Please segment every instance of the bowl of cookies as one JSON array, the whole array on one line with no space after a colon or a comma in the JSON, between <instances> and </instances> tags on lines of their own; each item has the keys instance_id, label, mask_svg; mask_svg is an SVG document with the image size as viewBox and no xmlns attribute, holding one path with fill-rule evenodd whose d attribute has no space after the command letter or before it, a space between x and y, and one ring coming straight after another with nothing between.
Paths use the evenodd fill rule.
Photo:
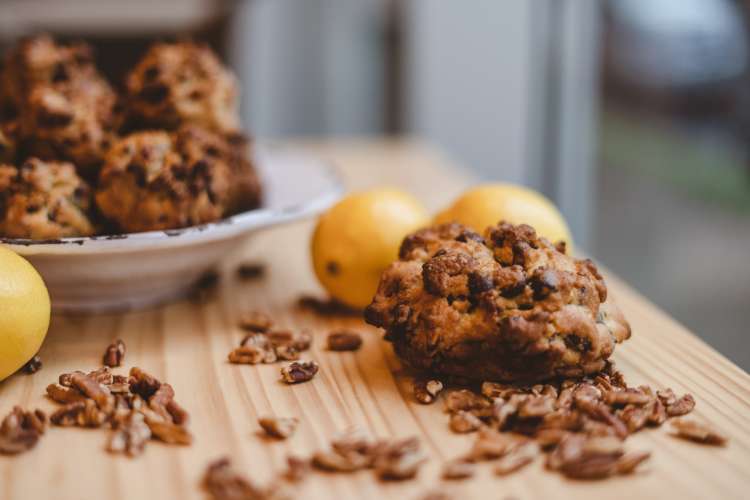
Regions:
<instances>
[{"instance_id":1,"label":"bowl of cookies","mask_svg":"<svg viewBox=\"0 0 750 500\"><path fill-rule=\"evenodd\" d=\"M0 76L0 242L30 260L46 281L55 311L81 313L119 311L158 304L186 295L202 275L259 229L313 215L332 205L344 189L333 166L290 149L255 143L242 130L238 115L238 93L235 78L208 47L194 42L155 43L129 72L118 90L97 71L91 48L83 43L61 44L45 35L22 40L5 55Z\"/></svg>"}]
</instances>

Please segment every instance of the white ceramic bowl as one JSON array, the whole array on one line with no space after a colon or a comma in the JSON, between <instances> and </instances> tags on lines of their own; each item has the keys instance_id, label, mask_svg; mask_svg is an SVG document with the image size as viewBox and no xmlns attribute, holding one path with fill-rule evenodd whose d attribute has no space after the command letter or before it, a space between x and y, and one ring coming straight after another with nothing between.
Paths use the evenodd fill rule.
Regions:
<instances>
[{"instance_id":1,"label":"white ceramic bowl","mask_svg":"<svg viewBox=\"0 0 750 500\"><path fill-rule=\"evenodd\" d=\"M98 313L129 310L159 304L184 296L204 273L217 265L221 259L241 245L249 235L260 229L314 215L326 209L342 195L343 187L337 172L331 165L287 149L260 146L256 149L257 163L264 188L264 202L262 208L238 214L217 222L183 229L44 241L37 241L0 238L0 242L27 258L41 274L50 292L53 310L59 313Z\"/></svg>"}]
</instances>

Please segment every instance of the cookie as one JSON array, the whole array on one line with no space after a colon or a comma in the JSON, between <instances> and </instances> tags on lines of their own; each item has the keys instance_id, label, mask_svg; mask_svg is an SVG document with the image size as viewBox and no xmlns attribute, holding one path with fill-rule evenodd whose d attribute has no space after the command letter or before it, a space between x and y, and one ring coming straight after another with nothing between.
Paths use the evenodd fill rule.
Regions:
<instances>
[{"instance_id":1,"label":"cookie","mask_svg":"<svg viewBox=\"0 0 750 500\"><path fill-rule=\"evenodd\" d=\"M8 164L0 164L0 234L6 237L36 239L56 239L66 237L93 235L95 229L89 217L89 211L91 204L91 192L87 183L78 176L73 164L64 162L47 162L32 157L17 168Z\"/></svg>"},{"instance_id":2,"label":"cookie","mask_svg":"<svg viewBox=\"0 0 750 500\"><path fill-rule=\"evenodd\" d=\"M88 45L81 43L66 45L57 44L48 36L38 36L21 42L7 54L0 83L4 114L13 114L18 123L19 136L25 147L27 154L50 160L67 160L72 162L85 174L90 174L102 160L118 122L115 93L105 79L99 74L94 65L92 51Z\"/></svg>"},{"instance_id":3,"label":"cookie","mask_svg":"<svg viewBox=\"0 0 750 500\"><path fill-rule=\"evenodd\" d=\"M159 43L153 45L126 78L126 85L128 116L141 128L146 127L176 129L181 125L191 123L224 133L239 131L239 122L237 100L238 93L235 79L208 46L191 42Z\"/></svg>"},{"instance_id":4,"label":"cookie","mask_svg":"<svg viewBox=\"0 0 750 500\"><path fill-rule=\"evenodd\" d=\"M383 273L377 293L365 312L366 322L384 329L400 358L416 369L481 381L532 382L558 377L574 377L597 372L604 367L616 344L630 337L630 327L617 306L608 298L606 286L593 261L574 259L537 234L531 226L501 223L486 230L484 237L459 224L446 224L421 230L407 237L402 243L399 259Z\"/></svg>"},{"instance_id":5,"label":"cookie","mask_svg":"<svg viewBox=\"0 0 750 500\"><path fill-rule=\"evenodd\" d=\"M128 232L173 229L215 221L223 217L239 206L250 208L257 206L260 198L260 189L251 163L243 155L243 151L220 135L194 125L185 125L175 132L157 131L136 132L118 141L109 152L99 178L99 184L95 197L97 205L103 215L118 225L121 230ZM244 175L252 180L242 180ZM247 186L249 193L243 191Z\"/></svg>"}]
</instances>

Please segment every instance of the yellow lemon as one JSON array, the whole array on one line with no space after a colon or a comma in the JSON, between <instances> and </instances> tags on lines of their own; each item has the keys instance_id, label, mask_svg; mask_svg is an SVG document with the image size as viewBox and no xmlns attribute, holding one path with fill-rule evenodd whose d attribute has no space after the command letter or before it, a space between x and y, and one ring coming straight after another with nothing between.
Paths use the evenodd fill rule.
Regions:
<instances>
[{"instance_id":1,"label":"yellow lemon","mask_svg":"<svg viewBox=\"0 0 750 500\"><path fill-rule=\"evenodd\" d=\"M382 271L397 258L400 243L407 234L429 223L429 217L423 206L410 195L394 189L376 189L352 194L340 201L319 218L311 243L311 253L315 272L320 282L332 297L353 308L363 308L369 304L376 291Z\"/></svg>"},{"instance_id":2,"label":"yellow lemon","mask_svg":"<svg viewBox=\"0 0 750 500\"><path fill-rule=\"evenodd\" d=\"M38 352L46 335L50 319L50 301L47 289L39 274L25 259L5 248L0 247L0 381L19 369L33 356Z\"/></svg>"},{"instance_id":3,"label":"yellow lemon","mask_svg":"<svg viewBox=\"0 0 750 500\"><path fill-rule=\"evenodd\" d=\"M464 224L481 233L488 227L496 224L502 220L515 224L527 224L535 228L537 233L555 243L561 240L565 241L569 250L572 250L572 237L566 221L552 202L536 191L517 185L500 183L481 185L464 193L449 207L436 216L435 222L440 223L455 221Z\"/></svg>"}]
</instances>

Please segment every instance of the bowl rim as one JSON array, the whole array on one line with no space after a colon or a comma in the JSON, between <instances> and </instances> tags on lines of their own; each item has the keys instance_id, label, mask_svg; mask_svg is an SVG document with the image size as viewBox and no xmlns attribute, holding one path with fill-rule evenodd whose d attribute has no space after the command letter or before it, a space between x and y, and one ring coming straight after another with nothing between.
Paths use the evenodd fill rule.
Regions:
<instances>
[{"instance_id":1,"label":"bowl rim","mask_svg":"<svg viewBox=\"0 0 750 500\"><path fill-rule=\"evenodd\" d=\"M327 190L311 199L278 207L261 207L241 212L217 221L182 228L118 234L98 235L37 240L25 238L12 238L0 236L0 243L21 254L54 253L81 253L82 249L113 252L126 251L138 248L183 246L195 243L206 243L238 236L249 231L290 222L322 212L338 200L344 192L343 176L333 162L308 154L293 147L267 143L256 143L256 153L260 158L264 155L291 155L316 164L321 175L325 177L329 186ZM259 172L262 178L265 172Z\"/></svg>"}]
</instances>

